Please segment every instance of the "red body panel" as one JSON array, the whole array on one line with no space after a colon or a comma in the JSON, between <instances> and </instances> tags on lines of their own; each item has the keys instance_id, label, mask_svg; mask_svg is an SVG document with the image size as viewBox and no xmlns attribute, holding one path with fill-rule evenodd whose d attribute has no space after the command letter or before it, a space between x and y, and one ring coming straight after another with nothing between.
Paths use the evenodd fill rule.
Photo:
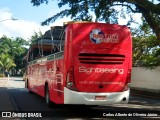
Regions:
<instances>
[{"instance_id":1,"label":"red body panel","mask_svg":"<svg viewBox=\"0 0 160 120\"><path fill-rule=\"evenodd\" d=\"M130 30L125 26L113 25L105 24L89 23L85 23L83 24L71 24L67 29L69 36L66 44L67 44L65 51L65 57L66 55L65 64L68 66L64 69L69 70L70 66L74 66L74 75L75 85L78 91L83 92L122 92L126 84L127 73L130 68L131 70L132 64L132 50L131 48L132 44ZM90 35L93 30L98 30L104 33L102 37L97 35L102 35L100 34L95 34L95 38L101 37L102 38L102 42L97 44L91 41L90 39L91 39Z\"/></svg>"},{"instance_id":2,"label":"red body panel","mask_svg":"<svg viewBox=\"0 0 160 120\"><path fill-rule=\"evenodd\" d=\"M67 76L71 69L73 73L73 78L76 89L76 91L81 92L95 93L114 92L120 92L124 91L125 85L131 82L126 78L130 76L129 72L131 72L132 64L132 43L130 31L126 26L114 25L107 24L101 23L75 23L71 24L68 24L66 28L65 35L65 45L64 54L56 53L61 55L55 59L51 58L55 55L51 55L51 57L47 57L39 59L34 62L32 62L28 65L27 76L30 90L44 97L45 86L46 82L49 86L51 101L60 104L64 104L64 87L66 87L67 81Z\"/></svg>"}]
</instances>

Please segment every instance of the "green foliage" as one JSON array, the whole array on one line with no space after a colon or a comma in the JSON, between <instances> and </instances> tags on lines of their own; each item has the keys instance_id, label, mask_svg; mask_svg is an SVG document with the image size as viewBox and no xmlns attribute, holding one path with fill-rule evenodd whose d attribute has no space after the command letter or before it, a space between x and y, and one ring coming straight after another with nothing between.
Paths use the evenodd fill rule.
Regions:
<instances>
[{"instance_id":1,"label":"green foliage","mask_svg":"<svg viewBox=\"0 0 160 120\"><path fill-rule=\"evenodd\" d=\"M132 30L133 36L133 65L136 66L143 66L149 68L153 68L160 65L160 55L159 57L160 50L160 46L157 45L157 41L158 42L155 35L153 33L149 26L144 20L142 17L143 23L143 24L137 29Z\"/></svg>"},{"instance_id":2,"label":"green foliage","mask_svg":"<svg viewBox=\"0 0 160 120\"><path fill-rule=\"evenodd\" d=\"M18 37L14 39L15 38L9 38L6 36L2 36L4 37L0 38L0 71L4 72L2 73L12 71L12 74L15 75L16 75L19 70L23 72L25 68L25 65L23 64L24 60L24 58L26 55L28 51L28 46L32 45L33 44L39 39L42 37L42 33L40 30L38 33L34 32L34 33L28 41L27 41L22 38Z\"/></svg>"},{"instance_id":3,"label":"green foliage","mask_svg":"<svg viewBox=\"0 0 160 120\"><path fill-rule=\"evenodd\" d=\"M49 0L31 0L31 4L32 2L34 6L37 6L41 4L42 3L46 3L47 5L48 1Z\"/></svg>"},{"instance_id":4,"label":"green foliage","mask_svg":"<svg viewBox=\"0 0 160 120\"><path fill-rule=\"evenodd\" d=\"M41 31L37 32L39 33L35 32L34 33L29 40L29 44L31 45L35 43L36 41L37 43L37 40L41 39L42 35L43 35Z\"/></svg>"},{"instance_id":5,"label":"green foliage","mask_svg":"<svg viewBox=\"0 0 160 120\"><path fill-rule=\"evenodd\" d=\"M156 35L157 39L159 42L160 45L160 1L156 1L159 3L157 4L155 4L153 0L152 1L150 0L58 0L58 4L59 8L68 6L70 8L65 9L42 22L42 25L47 25L52 22L53 22L59 18L66 17L70 16L73 21L104 21L107 23L117 23L119 17L125 18L127 15L128 17L129 15L130 19L128 22L128 24L132 22L135 22L132 16L133 16L134 13L141 13L143 17L144 17L148 24ZM38 6L44 3L49 4L47 3L51 0L31 0L31 2L34 6ZM117 11L117 6L118 8L122 7L122 9Z\"/></svg>"},{"instance_id":6,"label":"green foliage","mask_svg":"<svg viewBox=\"0 0 160 120\"><path fill-rule=\"evenodd\" d=\"M17 71L22 69L23 67L24 69L23 60L23 59L26 54L27 50L26 46L30 45L29 44L27 41L19 37L18 37L14 39L12 38L13 39L6 37L8 36L2 36L4 37L0 38L0 54L1 52L0 57L0 70L1 68L3 72L7 72L11 70L11 67L13 71Z\"/></svg>"},{"instance_id":7,"label":"green foliage","mask_svg":"<svg viewBox=\"0 0 160 120\"><path fill-rule=\"evenodd\" d=\"M47 25L51 22L53 22L59 18L61 18L65 16L67 17L70 16L73 21L99 21L104 21L108 23L117 23L118 15L118 14L117 10L110 6L114 5L109 1L97 0L87 0L89 1L84 0L78 1L80 0L61 0L58 4L58 5L60 8L66 5L70 6L69 7L69 9L62 10L61 12L47 19L46 21L42 22L42 25ZM95 16L95 20L94 20L94 16ZM35 0L31 1L33 2Z\"/></svg>"},{"instance_id":8,"label":"green foliage","mask_svg":"<svg viewBox=\"0 0 160 120\"><path fill-rule=\"evenodd\" d=\"M0 65L2 68L3 74L6 70L8 72L11 67L15 67L16 66L13 60L10 55L6 54L1 54L0 59Z\"/></svg>"},{"instance_id":9,"label":"green foliage","mask_svg":"<svg viewBox=\"0 0 160 120\"><path fill-rule=\"evenodd\" d=\"M0 78L2 77L6 77L5 76L4 74L0 74Z\"/></svg>"}]
</instances>

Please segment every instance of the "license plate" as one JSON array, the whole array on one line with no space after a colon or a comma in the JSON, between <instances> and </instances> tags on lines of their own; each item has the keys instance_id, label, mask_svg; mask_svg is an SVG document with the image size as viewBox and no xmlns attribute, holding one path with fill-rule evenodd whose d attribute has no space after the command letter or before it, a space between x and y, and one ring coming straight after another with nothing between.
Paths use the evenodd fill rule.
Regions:
<instances>
[{"instance_id":1,"label":"license plate","mask_svg":"<svg viewBox=\"0 0 160 120\"><path fill-rule=\"evenodd\" d=\"M107 99L106 96L95 96L95 100L106 100Z\"/></svg>"}]
</instances>

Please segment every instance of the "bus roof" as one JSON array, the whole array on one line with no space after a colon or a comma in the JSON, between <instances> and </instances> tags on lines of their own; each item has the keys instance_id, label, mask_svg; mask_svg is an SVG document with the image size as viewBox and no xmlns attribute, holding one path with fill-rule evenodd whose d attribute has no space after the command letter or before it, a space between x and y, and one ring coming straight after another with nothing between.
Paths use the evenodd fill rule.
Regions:
<instances>
[{"instance_id":1,"label":"bus roof","mask_svg":"<svg viewBox=\"0 0 160 120\"><path fill-rule=\"evenodd\" d=\"M96 22L84 21L69 21L67 22L63 22L63 24L64 26L70 24L83 23L94 23Z\"/></svg>"},{"instance_id":2,"label":"bus roof","mask_svg":"<svg viewBox=\"0 0 160 120\"><path fill-rule=\"evenodd\" d=\"M46 31L42 37L42 39L52 39L52 36L54 41L54 39L59 40L64 39L65 35L64 37L64 27L62 26L53 26L52 25L51 30Z\"/></svg>"},{"instance_id":3,"label":"bus roof","mask_svg":"<svg viewBox=\"0 0 160 120\"><path fill-rule=\"evenodd\" d=\"M44 45L51 45L56 44L63 43L65 38L64 29L64 27L62 26L55 26L51 27L51 30L47 30L41 38L36 40L34 44L31 46L30 45L30 49L32 49L39 46Z\"/></svg>"}]
</instances>

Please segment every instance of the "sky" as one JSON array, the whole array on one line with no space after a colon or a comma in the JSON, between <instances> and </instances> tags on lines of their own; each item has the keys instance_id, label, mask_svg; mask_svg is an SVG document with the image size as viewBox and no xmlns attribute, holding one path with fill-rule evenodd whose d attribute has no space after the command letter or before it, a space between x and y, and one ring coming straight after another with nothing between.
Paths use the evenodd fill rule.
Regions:
<instances>
[{"instance_id":1,"label":"sky","mask_svg":"<svg viewBox=\"0 0 160 120\"><path fill-rule=\"evenodd\" d=\"M32 0L0 0L0 36L1 38L4 34L5 35L8 37L13 37L13 38L17 37L21 37L25 39L29 39L34 32L34 31L39 32L40 30L43 34L46 30L49 30L51 26L58 25L63 25L63 22L68 21L70 21L70 18L66 18L60 19L52 23L48 26L41 26L41 22L42 22L48 18L61 11L58 7L57 2L56 0L52 1L48 1L50 2L46 5L47 4L41 4L41 5L37 7L32 5L30 1ZM11 20L11 18L14 18L18 20Z\"/></svg>"},{"instance_id":2,"label":"sky","mask_svg":"<svg viewBox=\"0 0 160 120\"><path fill-rule=\"evenodd\" d=\"M32 5L30 1L32 0L0 0L0 38L4 35L11 38L11 37L15 38L16 37L21 37L27 40L28 39L32 36L34 32L39 32L40 30L43 34L46 30L49 30L51 26L58 25L63 25L63 22L70 21L72 20L69 18L64 17L64 18L56 20L53 24L52 22L49 26L41 26L41 22L54 15L64 9L59 9L58 5L57 4L57 0L50 0L48 4L41 4L41 5L37 7ZM120 19L119 24L126 24L127 20ZM139 14L135 14L135 18L140 19L141 15ZM11 20L11 19L12 18L18 19L16 20ZM6 19L10 19L10 20L8 20Z\"/></svg>"}]
</instances>

